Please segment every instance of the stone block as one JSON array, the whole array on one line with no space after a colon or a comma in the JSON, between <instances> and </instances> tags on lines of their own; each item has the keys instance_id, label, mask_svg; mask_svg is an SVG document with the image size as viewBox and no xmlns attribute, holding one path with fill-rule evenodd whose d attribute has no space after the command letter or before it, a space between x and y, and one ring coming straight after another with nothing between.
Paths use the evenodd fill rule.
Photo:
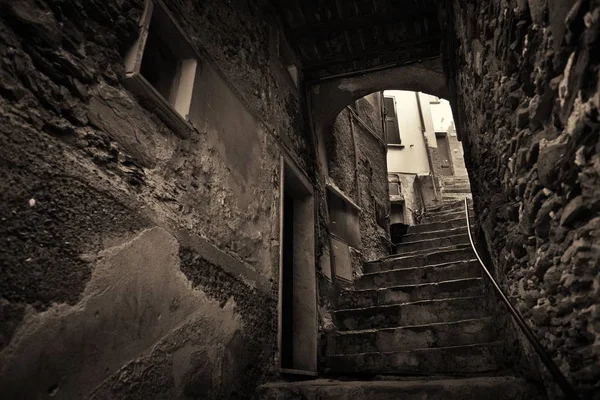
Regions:
<instances>
[{"instance_id":1,"label":"stone block","mask_svg":"<svg viewBox=\"0 0 600 400\"><path fill-rule=\"evenodd\" d=\"M538 159L538 175L541 184L550 189L559 187L559 183L557 180L560 168L567 155L568 145L566 137L562 136L550 142L544 140L540 143L540 147Z\"/></svg>"},{"instance_id":2,"label":"stone block","mask_svg":"<svg viewBox=\"0 0 600 400\"><path fill-rule=\"evenodd\" d=\"M520 107L517 111L516 120L516 124L517 128L522 129L526 128L528 126L529 122L529 107Z\"/></svg>"},{"instance_id":3,"label":"stone block","mask_svg":"<svg viewBox=\"0 0 600 400\"><path fill-rule=\"evenodd\" d=\"M586 201L582 196L578 196L570 201L569 201L562 211L562 215L560 221L561 225L565 226L570 225L574 222L581 216L585 214L588 210Z\"/></svg>"},{"instance_id":4,"label":"stone block","mask_svg":"<svg viewBox=\"0 0 600 400\"><path fill-rule=\"evenodd\" d=\"M541 25L544 24L546 15L547 7L547 0L528 0L529 5L529 9L533 23L537 25Z\"/></svg>"}]
</instances>

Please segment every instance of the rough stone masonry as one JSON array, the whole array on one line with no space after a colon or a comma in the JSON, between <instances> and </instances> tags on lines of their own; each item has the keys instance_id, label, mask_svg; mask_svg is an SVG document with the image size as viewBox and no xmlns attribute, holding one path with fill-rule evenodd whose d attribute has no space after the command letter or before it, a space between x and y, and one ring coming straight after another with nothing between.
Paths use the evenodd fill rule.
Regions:
<instances>
[{"instance_id":1,"label":"rough stone masonry","mask_svg":"<svg viewBox=\"0 0 600 400\"><path fill-rule=\"evenodd\" d=\"M499 278L559 367L580 390L596 399L600 390L600 145L599 139L600 107L600 2L544 0L484 2L458 0L450 2L453 12L448 28L456 36L446 42L448 58L451 84L456 90L465 154L473 191L475 207Z\"/></svg>"}]
</instances>

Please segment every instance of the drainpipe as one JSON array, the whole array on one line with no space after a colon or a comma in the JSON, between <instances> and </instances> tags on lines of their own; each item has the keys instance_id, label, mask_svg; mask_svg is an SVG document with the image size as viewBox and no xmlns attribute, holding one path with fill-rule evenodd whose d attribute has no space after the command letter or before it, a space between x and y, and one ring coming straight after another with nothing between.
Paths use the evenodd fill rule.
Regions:
<instances>
[{"instance_id":1,"label":"drainpipe","mask_svg":"<svg viewBox=\"0 0 600 400\"><path fill-rule=\"evenodd\" d=\"M420 122L422 133L426 147L426 152L429 166L430 170L430 175L436 199L438 199L438 194L435 182L435 175L430 153L428 142L423 114L420 101L419 92L415 92L418 110Z\"/></svg>"}]
</instances>

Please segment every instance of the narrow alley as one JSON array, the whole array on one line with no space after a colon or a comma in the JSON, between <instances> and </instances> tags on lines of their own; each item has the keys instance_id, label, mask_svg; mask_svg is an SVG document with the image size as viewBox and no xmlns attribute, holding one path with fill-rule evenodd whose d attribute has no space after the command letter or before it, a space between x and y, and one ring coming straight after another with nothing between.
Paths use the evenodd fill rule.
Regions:
<instances>
[{"instance_id":1,"label":"narrow alley","mask_svg":"<svg viewBox=\"0 0 600 400\"><path fill-rule=\"evenodd\" d=\"M3 400L38 399L469 400L600 400L600 2L596 0L229 0L0 0L0 392Z\"/></svg>"}]
</instances>

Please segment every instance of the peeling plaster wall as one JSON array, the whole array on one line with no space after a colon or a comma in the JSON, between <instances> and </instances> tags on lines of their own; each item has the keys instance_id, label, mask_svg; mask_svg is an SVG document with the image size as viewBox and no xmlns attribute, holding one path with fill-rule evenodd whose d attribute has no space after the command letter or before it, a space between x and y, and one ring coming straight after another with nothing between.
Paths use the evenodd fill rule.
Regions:
<instances>
[{"instance_id":1,"label":"peeling plaster wall","mask_svg":"<svg viewBox=\"0 0 600 400\"><path fill-rule=\"evenodd\" d=\"M246 398L274 367L277 294L271 290L278 278L279 240L279 170L282 147L299 166L311 174L311 144L302 122L302 98L279 58L280 35L269 8L250 1L172 1L167 4L201 57L190 116L194 129L186 140L176 135L123 86L123 56L137 37L142 0L69 2L26 0L0 3L0 247L0 391L9 398L126 398Z\"/></svg>"},{"instance_id":2,"label":"peeling plaster wall","mask_svg":"<svg viewBox=\"0 0 600 400\"><path fill-rule=\"evenodd\" d=\"M450 25L457 38L446 43L449 72L456 88L459 105L459 132L464 139L465 156L473 191L475 208L500 282L557 364L579 391L590 398L597 398L600 391L600 288L598 282L600 251L600 147L599 140L600 85L599 68L600 4L596 1L502 1L482 2L459 0L453 2L453 20Z\"/></svg>"}]
</instances>

